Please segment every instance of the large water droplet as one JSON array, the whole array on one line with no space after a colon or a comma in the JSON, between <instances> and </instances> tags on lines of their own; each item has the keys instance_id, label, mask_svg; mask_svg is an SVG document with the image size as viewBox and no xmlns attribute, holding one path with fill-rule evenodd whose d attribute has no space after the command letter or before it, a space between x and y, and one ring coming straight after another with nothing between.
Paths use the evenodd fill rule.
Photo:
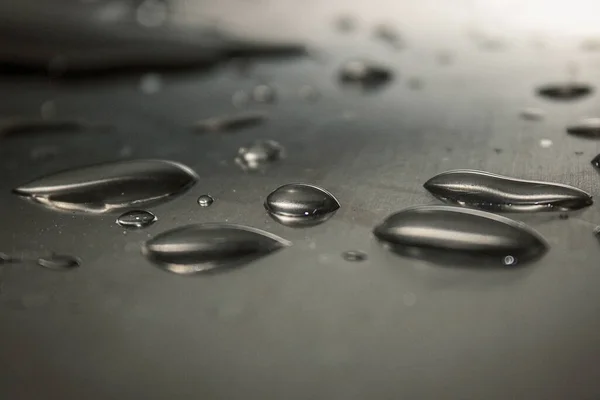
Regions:
<instances>
[{"instance_id":1,"label":"large water droplet","mask_svg":"<svg viewBox=\"0 0 600 400\"><path fill-rule=\"evenodd\" d=\"M78 258L68 255L54 254L48 257L42 257L37 260L37 264L45 268L56 270L67 270L79 267L80 265L80 261Z\"/></svg>"},{"instance_id":2,"label":"large water droplet","mask_svg":"<svg viewBox=\"0 0 600 400\"><path fill-rule=\"evenodd\" d=\"M582 98L592 93L593 89L589 84L570 83L559 83L557 84L551 84L538 88L537 92L540 96L555 100L574 100Z\"/></svg>"},{"instance_id":3,"label":"large water droplet","mask_svg":"<svg viewBox=\"0 0 600 400\"><path fill-rule=\"evenodd\" d=\"M392 79L393 75L390 69L386 67L368 60L352 60L345 63L342 67L340 73L340 79L343 83L350 84L357 84L366 89L376 88L386 83Z\"/></svg>"},{"instance_id":4,"label":"large water droplet","mask_svg":"<svg viewBox=\"0 0 600 400\"><path fill-rule=\"evenodd\" d=\"M313 226L321 223L332 217L334 213L341 206L333 195L324 189L310 185L297 183L284 185L278 188L268 195L264 205L270 216L279 222L285 225L295 227L300 227Z\"/></svg>"},{"instance_id":5,"label":"large water droplet","mask_svg":"<svg viewBox=\"0 0 600 400\"><path fill-rule=\"evenodd\" d=\"M183 275L188 275L216 269L229 268L242 265L254 260L260 258L291 244L291 243L279 237L257 229L245 226L229 224L197 224L174 229L158 235L145 243L142 251L151 261L170 272Z\"/></svg>"},{"instance_id":6,"label":"large water droplet","mask_svg":"<svg viewBox=\"0 0 600 400\"><path fill-rule=\"evenodd\" d=\"M230 132L253 127L264 123L268 118L267 114L260 112L241 112L237 114L213 117L200 121L194 124L193 128L200 133L213 132Z\"/></svg>"},{"instance_id":7,"label":"large water droplet","mask_svg":"<svg viewBox=\"0 0 600 400\"><path fill-rule=\"evenodd\" d=\"M209 196L211 195L201 195L197 200L198 204L202 207L208 207L212 205L214 201L213 197Z\"/></svg>"},{"instance_id":8,"label":"large water droplet","mask_svg":"<svg viewBox=\"0 0 600 400\"><path fill-rule=\"evenodd\" d=\"M600 138L600 118L587 118L580 121L576 124L567 127L567 132L570 134L582 137L591 138Z\"/></svg>"},{"instance_id":9,"label":"large water droplet","mask_svg":"<svg viewBox=\"0 0 600 400\"><path fill-rule=\"evenodd\" d=\"M258 140L247 146L242 147L238 150L238 154L235 160L236 163L245 170L258 170L264 168L269 164L277 161L281 159L285 156L284 148L277 142L272 140Z\"/></svg>"},{"instance_id":10,"label":"large water droplet","mask_svg":"<svg viewBox=\"0 0 600 400\"><path fill-rule=\"evenodd\" d=\"M157 217L152 213L148 211L144 210L133 210L125 213L118 217L116 221L118 225L127 228L143 228L149 226L157 221Z\"/></svg>"},{"instance_id":11,"label":"large water droplet","mask_svg":"<svg viewBox=\"0 0 600 400\"><path fill-rule=\"evenodd\" d=\"M437 175L426 182L423 186L440 200L466 206L492 211L521 212L544 211L565 211L579 209L593 204L592 198L589 194L577 188L562 184L516 179L481 171L469 170L454 170Z\"/></svg>"},{"instance_id":12,"label":"large water droplet","mask_svg":"<svg viewBox=\"0 0 600 400\"><path fill-rule=\"evenodd\" d=\"M407 209L391 215L374 229L374 235L393 251L403 255L419 258L439 263L465 265L465 257L472 258L489 257L497 262L506 264L507 256L511 265L518 261L522 262L541 256L547 247L542 237L524 224L501 216L477 210L445 206L421 206Z\"/></svg>"},{"instance_id":13,"label":"large water droplet","mask_svg":"<svg viewBox=\"0 0 600 400\"><path fill-rule=\"evenodd\" d=\"M196 182L197 176L191 169L179 163L162 160L133 160L89 166L65 171L37 179L14 190L15 193L55 210L78 211L94 213L103 213L161 201L187 190Z\"/></svg>"}]
</instances>

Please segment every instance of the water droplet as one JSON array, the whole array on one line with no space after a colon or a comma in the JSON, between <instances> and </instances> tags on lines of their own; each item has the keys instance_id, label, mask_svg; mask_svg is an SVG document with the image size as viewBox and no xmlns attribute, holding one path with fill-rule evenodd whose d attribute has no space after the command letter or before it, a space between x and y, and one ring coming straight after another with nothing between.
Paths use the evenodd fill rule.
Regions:
<instances>
[{"instance_id":1,"label":"water droplet","mask_svg":"<svg viewBox=\"0 0 600 400\"><path fill-rule=\"evenodd\" d=\"M39 118L8 118L0 120L0 136L5 137L24 135L29 135L55 133L64 133L79 132L93 127L93 125L85 121L73 120L54 120L56 119L47 120Z\"/></svg>"},{"instance_id":2,"label":"water droplet","mask_svg":"<svg viewBox=\"0 0 600 400\"><path fill-rule=\"evenodd\" d=\"M520 115L522 119L530 121L538 121L542 120L545 116L545 112L543 110L536 108L526 108L522 110L521 109Z\"/></svg>"},{"instance_id":3,"label":"water droplet","mask_svg":"<svg viewBox=\"0 0 600 400\"><path fill-rule=\"evenodd\" d=\"M127 228L143 228L151 225L157 221L157 217L152 213L148 211L142 210L133 210L125 213L118 217L116 221L118 225Z\"/></svg>"},{"instance_id":4,"label":"water droplet","mask_svg":"<svg viewBox=\"0 0 600 400\"><path fill-rule=\"evenodd\" d=\"M198 204L202 207L208 207L212 205L214 201L214 199L209 195L204 194L206 195L201 195L197 200Z\"/></svg>"},{"instance_id":5,"label":"water droplet","mask_svg":"<svg viewBox=\"0 0 600 400\"><path fill-rule=\"evenodd\" d=\"M355 31L358 25L357 21L354 17L346 15L342 16L340 16L336 18L335 23L336 28L340 31L343 32L348 32Z\"/></svg>"},{"instance_id":6,"label":"water droplet","mask_svg":"<svg viewBox=\"0 0 600 400\"><path fill-rule=\"evenodd\" d=\"M55 118L57 114L57 110L56 103L51 100L50 100L43 102L40 108L40 114L42 118L43 119L50 119Z\"/></svg>"},{"instance_id":7,"label":"water droplet","mask_svg":"<svg viewBox=\"0 0 600 400\"><path fill-rule=\"evenodd\" d=\"M296 227L304 227L317 225L331 218L340 205L336 198L329 192L321 188L315 186L304 184L287 184L278 188L268 195L264 205L270 216L277 221L287 226Z\"/></svg>"},{"instance_id":8,"label":"water droplet","mask_svg":"<svg viewBox=\"0 0 600 400\"><path fill-rule=\"evenodd\" d=\"M317 89L309 85L303 85L299 90L299 96L303 99L308 102L314 102L318 100L320 98L320 94Z\"/></svg>"},{"instance_id":9,"label":"water droplet","mask_svg":"<svg viewBox=\"0 0 600 400\"><path fill-rule=\"evenodd\" d=\"M373 31L374 37L386 43L396 49L402 48L403 44L402 39L400 34L393 26L386 24L380 24L375 27Z\"/></svg>"},{"instance_id":10,"label":"water droplet","mask_svg":"<svg viewBox=\"0 0 600 400\"><path fill-rule=\"evenodd\" d=\"M76 268L80 266L80 260L75 257L67 255L54 254L48 257L42 257L37 260L37 264L42 267L54 270L67 270Z\"/></svg>"},{"instance_id":11,"label":"water droplet","mask_svg":"<svg viewBox=\"0 0 600 400\"><path fill-rule=\"evenodd\" d=\"M600 238L600 226L596 226L593 231L594 235L599 238Z\"/></svg>"},{"instance_id":12,"label":"water droplet","mask_svg":"<svg viewBox=\"0 0 600 400\"><path fill-rule=\"evenodd\" d=\"M570 134L582 137L591 138L600 138L600 118L587 118L580 121L576 124L567 127L567 132Z\"/></svg>"},{"instance_id":13,"label":"water droplet","mask_svg":"<svg viewBox=\"0 0 600 400\"><path fill-rule=\"evenodd\" d=\"M165 200L190 188L196 181L198 177L191 169L179 163L162 160L134 160L94 165L60 172L40 178L13 190L17 194L55 210L76 211L95 213L103 213Z\"/></svg>"},{"instance_id":14,"label":"water droplet","mask_svg":"<svg viewBox=\"0 0 600 400\"><path fill-rule=\"evenodd\" d=\"M561 184L517 179L480 171L470 170L454 170L437 175L426 182L423 186L436 197L442 201L492 211L521 212L575 210L589 206L593 203L592 198L589 194L577 188Z\"/></svg>"},{"instance_id":15,"label":"water droplet","mask_svg":"<svg viewBox=\"0 0 600 400\"><path fill-rule=\"evenodd\" d=\"M249 102L250 98L250 96L244 91L240 90L235 92L232 96L232 100L231 100L234 107L238 108L242 108L247 106Z\"/></svg>"},{"instance_id":16,"label":"water droplet","mask_svg":"<svg viewBox=\"0 0 600 400\"><path fill-rule=\"evenodd\" d=\"M284 239L261 230L245 226L229 224L197 224L178 228L162 233L146 242L142 250L146 257L163 269L177 274L188 275L216 269L229 268L242 265L265 256L292 244Z\"/></svg>"},{"instance_id":17,"label":"water droplet","mask_svg":"<svg viewBox=\"0 0 600 400\"><path fill-rule=\"evenodd\" d=\"M386 83L392 79L393 75L390 69L386 67L368 60L352 60L345 63L342 67L340 73L340 80L346 84L350 84L359 85L365 89L371 89L376 88Z\"/></svg>"},{"instance_id":18,"label":"water droplet","mask_svg":"<svg viewBox=\"0 0 600 400\"><path fill-rule=\"evenodd\" d=\"M544 148L548 148L552 146L553 144L552 140L548 139L541 139L539 143L540 143L540 147Z\"/></svg>"},{"instance_id":19,"label":"water droplet","mask_svg":"<svg viewBox=\"0 0 600 400\"><path fill-rule=\"evenodd\" d=\"M152 28L158 27L164 24L167 19L169 11L168 3L164 0L145 0L136 8L136 19L139 24L145 27Z\"/></svg>"},{"instance_id":20,"label":"water droplet","mask_svg":"<svg viewBox=\"0 0 600 400\"><path fill-rule=\"evenodd\" d=\"M525 261L540 257L547 249L546 243L540 235L524 224L498 215L478 210L444 206L422 206L407 209L391 215L374 229L374 235L391 250L399 254L444 264L470 265L467 260L478 261L482 257L505 263L511 259ZM480 265L477 261L472 265Z\"/></svg>"},{"instance_id":21,"label":"water droplet","mask_svg":"<svg viewBox=\"0 0 600 400\"><path fill-rule=\"evenodd\" d=\"M160 92L162 88L163 84L162 78L160 74L154 73L147 73L141 77L140 82L140 89L142 93L149 94L154 94Z\"/></svg>"},{"instance_id":22,"label":"water droplet","mask_svg":"<svg viewBox=\"0 0 600 400\"><path fill-rule=\"evenodd\" d=\"M238 151L235 161L243 170L259 170L274 162L278 161L285 156L284 148L277 142L272 140L258 140L245 147L241 147Z\"/></svg>"},{"instance_id":23,"label":"water droplet","mask_svg":"<svg viewBox=\"0 0 600 400\"><path fill-rule=\"evenodd\" d=\"M252 97L256 102L263 103L274 103L276 99L276 93L273 87L268 85L262 84L255 87L252 92Z\"/></svg>"},{"instance_id":24,"label":"water droplet","mask_svg":"<svg viewBox=\"0 0 600 400\"><path fill-rule=\"evenodd\" d=\"M342 258L347 261L354 262L361 262L366 260L367 258L367 254L361 251L354 250L350 250L342 253Z\"/></svg>"},{"instance_id":25,"label":"water droplet","mask_svg":"<svg viewBox=\"0 0 600 400\"><path fill-rule=\"evenodd\" d=\"M580 156L584 154L584 152L582 151L576 151L573 153L577 156Z\"/></svg>"},{"instance_id":26,"label":"water droplet","mask_svg":"<svg viewBox=\"0 0 600 400\"><path fill-rule=\"evenodd\" d=\"M196 122L193 127L197 131L201 133L214 132L230 132L253 127L262 124L268 120L268 115L261 112L242 112L237 114L228 115L213 117L200 121Z\"/></svg>"},{"instance_id":27,"label":"water droplet","mask_svg":"<svg viewBox=\"0 0 600 400\"><path fill-rule=\"evenodd\" d=\"M537 92L540 96L555 100L574 100L582 98L589 95L593 92L593 88L589 84L567 83L559 83L557 84L551 84L538 88Z\"/></svg>"},{"instance_id":28,"label":"water droplet","mask_svg":"<svg viewBox=\"0 0 600 400\"><path fill-rule=\"evenodd\" d=\"M507 256L505 256L503 260L503 264L506 266L512 266L517 264L517 260L513 256L509 255Z\"/></svg>"},{"instance_id":29,"label":"water droplet","mask_svg":"<svg viewBox=\"0 0 600 400\"><path fill-rule=\"evenodd\" d=\"M595 167L600 169L600 154L596 155L591 161L591 164Z\"/></svg>"}]
</instances>

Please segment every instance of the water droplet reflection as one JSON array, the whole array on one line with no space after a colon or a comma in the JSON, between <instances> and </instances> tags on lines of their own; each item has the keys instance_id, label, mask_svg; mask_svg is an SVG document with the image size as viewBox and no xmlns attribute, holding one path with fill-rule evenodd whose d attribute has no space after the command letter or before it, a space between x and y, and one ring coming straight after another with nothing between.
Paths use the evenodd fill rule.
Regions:
<instances>
[{"instance_id":1,"label":"water droplet reflection","mask_svg":"<svg viewBox=\"0 0 600 400\"><path fill-rule=\"evenodd\" d=\"M361 251L354 250L350 250L342 253L342 258L347 261L352 262L360 262L364 261L368 258L367 254Z\"/></svg>"},{"instance_id":2,"label":"water droplet reflection","mask_svg":"<svg viewBox=\"0 0 600 400\"><path fill-rule=\"evenodd\" d=\"M214 201L214 199L209 195L205 195L207 194L203 195L202 195L197 199L197 203L202 207L208 207L212 205Z\"/></svg>"},{"instance_id":3,"label":"water droplet reflection","mask_svg":"<svg viewBox=\"0 0 600 400\"><path fill-rule=\"evenodd\" d=\"M253 171L260 170L271 164L280 160L285 157L285 152L283 147L278 142L271 140L258 140L246 146L242 147L238 150L238 154L234 161L244 170Z\"/></svg>"}]
</instances>

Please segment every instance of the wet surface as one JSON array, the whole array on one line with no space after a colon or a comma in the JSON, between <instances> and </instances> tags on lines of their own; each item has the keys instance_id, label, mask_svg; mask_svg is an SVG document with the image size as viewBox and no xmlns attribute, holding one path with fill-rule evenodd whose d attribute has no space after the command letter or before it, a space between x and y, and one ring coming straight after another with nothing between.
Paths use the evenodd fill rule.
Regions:
<instances>
[{"instance_id":1,"label":"wet surface","mask_svg":"<svg viewBox=\"0 0 600 400\"><path fill-rule=\"evenodd\" d=\"M110 134L81 132L60 134L13 135L0 146L0 244L0 253L32 261L52 253L81 259L81 267L57 272L29 262L0 264L0 360L7 360L0 375L0 397L10 399L82 398L93 400L112 398L303 399L595 399L600 397L599 281L600 245L593 229L600 223L598 203L568 214L568 220L547 212L505 215L535 229L548 243L548 253L534 262L490 269L443 267L425 258L396 254L382 247L371 231L387 217L410 206L442 204L421 186L433 176L454 169L476 169L515 178L572 185L598 198L600 175L590 162L600 151L599 142L566 133L569 125L598 114L599 53L580 49L582 41L596 37L598 6L590 2L506 1L442 2L279 2L233 1L185 2L188 9L176 13L179 23L213 25L233 37L306 44L310 50L306 57L245 58L212 64L210 69L163 70L160 65L76 81L48 78L47 74L0 75L1 118L40 118L41 108L58 120L73 119L114 126ZM172 199L142 208L158 216L159 221L143 229L125 229L114 222L121 213L101 214L59 212L26 201L10 191L36 178L83 166L139 159L171 160L190 167L198 177L196 184ZM286 239L294 244L221 274L184 277L161 270L141 253L142 244L163 233L189 224L242 224ZM342 206L331 220L305 229L295 229L272 220L264 210L264 199L275 189L295 181L328 189ZM338 79L341 65L356 58L374 60L392 71L394 77L374 91L355 90ZM189 127L196 121L235 114L245 109L269 113L269 122L231 134L194 134ZM271 139L285 150L285 156L255 170L244 170L234 162L240 148ZM536 91L547 84L579 82L593 87L589 94L565 102L541 96ZM393 25L403 42L397 49L373 33L380 24ZM112 6L95 18L103 23L120 14L119 1L99 1L85 6ZM160 36L159 19L147 18L148 3L139 14L148 34ZM275 102L257 102L254 90L262 84L276 89ZM543 109L543 120L523 121L519 113L526 108ZM319 91L318 101L308 102L299 92L306 85ZM143 75L160 73L160 84L140 86ZM348 250L369 255L363 262L347 262ZM200 207L198 197L208 194L216 200L210 207ZM490 37L503 44L490 51L481 47ZM352 22L340 31L335 21L346 14ZM52 2L56 13L74 1ZM269 152L254 151L255 160L269 160ZM61 58L52 63L52 72L61 75ZM438 55L450 56L451 63L439 63ZM0 12L1 19L19 14Z\"/></svg>"}]
</instances>

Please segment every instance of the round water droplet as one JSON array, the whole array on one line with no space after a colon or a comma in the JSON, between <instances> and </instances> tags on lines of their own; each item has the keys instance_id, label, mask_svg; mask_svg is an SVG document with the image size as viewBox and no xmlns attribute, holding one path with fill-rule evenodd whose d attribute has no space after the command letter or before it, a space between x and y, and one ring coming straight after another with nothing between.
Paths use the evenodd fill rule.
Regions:
<instances>
[{"instance_id":1,"label":"round water droplet","mask_svg":"<svg viewBox=\"0 0 600 400\"><path fill-rule=\"evenodd\" d=\"M118 225L127 228L143 228L149 226L157 221L157 217L152 213L148 211L142 210L134 210L125 213L118 217L116 221Z\"/></svg>"},{"instance_id":2,"label":"round water droplet","mask_svg":"<svg viewBox=\"0 0 600 400\"><path fill-rule=\"evenodd\" d=\"M198 199L197 201L200 206L203 207L208 207L212 205L214 201L214 199L209 195L201 195Z\"/></svg>"},{"instance_id":3,"label":"round water droplet","mask_svg":"<svg viewBox=\"0 0 600 400\"><path fill-rule=\"evenodd\" d=\"M80 261L78 258L68 255L64 255L54 254L48 257L42 257L37 260L37 264L45 268L56 270L67 270L79 267L80 265Z\"/></svg>"},{"instance_id":4,"label":"round water droplet","mask_svg":"<svg viewBox=\"0 0 600 400\"><path fill-rule=\"evenodd\" d=\"M247 146L242 147L238 150L238 154L235 161L243 170L259 170L274 162L278 161L285 156L284 148L277 142L272 140L258 140Z\"/></svg>"},{"instance_id":5,"label":"round water droplet","mask_svg":"<svg viewBox=\"0 0 600 400\"><path fill-rule=\"evenodd\" d=\"M264 205L270 216L277 221L285 225L293 227L304 227L317 225L331 218L340 205L333 195L324 189L310 185L300 183L284 185L278 188L269 195L265 201Z\"/></svg>"},{"instance_id":6,"label":"round water droplet","mask_svg":"<svg viewBox=\"0 0 600 400\"><path fill-rule=\"evenodd\" d=\"M261 103L274 103L276 99L276 93L273 87L268 85L262 84L255 87L252 92L252 96L255 101Z\"/></svg>"},{"instance_id":7,"label":"round water droplet","mask_svg":"<svg viewBox=\"0 0 600 400\"><path fill-rule=\"evenodd\" d=\"M600 118L586 118L566 128L569 134L592 139L600 138Z\"/></svg>"},{"instance_id":8,"label":"round water droplet","mask_svg":"<svg viewBox=\"0 0 600 400\"><path fill-rule=\"evenodd\" d=\"M352 262L358 262L365 261L367 258L367 254L361 251L351 250L342 253L342 256L344 260Z\"/></svg>"},{"instance_id":9,"label":"round water droplet","mask_svg":"<svg viewBox=\"0 0 600 400\"><path fill-rule=\"evenodd\" d=\"M159 92L162 88L163 84L161 75L156 73L149 73L142 76L140 80L140 89L143 93L148 94L154 94Z\"/></svg>"},{"instance_id":10,"label":"round water droplet","mask_svg":"<svg viewBox=\"0 0 600 400\"><path fill-rule=\"evenodd\" d=\"M506 256L505 256L503 260L503 264L506 266L512 266L517 264L517 262L516 258L510 255Z\"/></svg>"},{"instance_id":11,"label":"round water droplet","mask_svg":"<svg viewBox=\"0 0 600 400\"><path fill-rule=\"evenodd\" d=\"M556 84L551 84L538 88L537 92L540 96L554 100L574 100L582 98L589 95L593 92L593 88L589 84L569 83L558 83Z\"/></svg>"}]
</instances>

